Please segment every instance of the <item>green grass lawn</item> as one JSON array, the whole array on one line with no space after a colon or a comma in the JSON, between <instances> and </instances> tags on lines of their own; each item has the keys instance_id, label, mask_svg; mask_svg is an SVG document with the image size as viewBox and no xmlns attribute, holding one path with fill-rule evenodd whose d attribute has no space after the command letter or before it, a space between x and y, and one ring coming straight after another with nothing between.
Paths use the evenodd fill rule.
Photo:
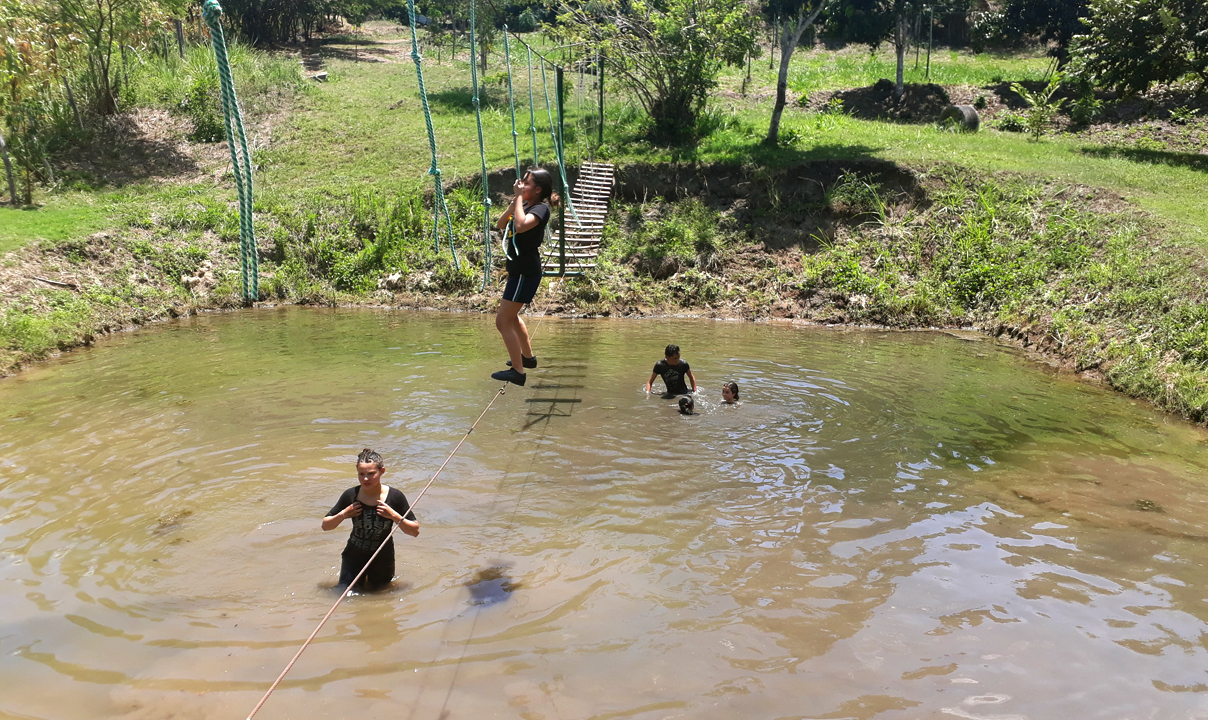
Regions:
<instances>
[{"instance_id":1,"label":"green grass lawn","mask_svg":"<svg viewBox=\"0 0 1208 720\"><path fill-rule=\"evenodd\" d=\"M0 206L0 255L30 242L46 241L55 242L87 235L111 225L112 199L108 194L81 192L72 192L56 195L38 197L46 204L26 209L15 209L8 206Z\"/></svg>"},{"instance_id":2,"label":"green grass lawn","mask_svg":"<svg viewBox=\"0 0 1208 720\"><path fill-rule=\"evenodd\" d=\"M639 111L609 84L604 155L619 162L683 161L782 164L810 158L883 158L921 167L945 161L988 172L1016 172L1109 189L1154 214L1173 234L1202 243L1208 240L1208 203L1204 173L1190 165L1141 162L1129 157L1091 154L1088 142L1056 135L1034 144L1021 135L988 129L974 135L952 134L931 126L876 122L788 109L783 120L783 137L793 142L775 150L763 147L777 70L768 70L766 56L752 62L752 79L745 98L737 92L746 68L726 68L711 109L714 132L687 148L654 147L640 140ZM287 205L306 197L342 198L369 187L388 193L408 193L431 186L429 145L407 35L385 22L358 43L362 62L354 62L352 38L342 38L323 47L329 80L299 95L285 119L275 124L270 144L255 155L262 169L256 180L259 199ZM182 212L198 191L217 200L233 197L231 190L150 184L122 192L41 194L37 211L0 210L0 252L37 239L60 240L161 213ZM439 64L433 48L425 48L424 69L444 180L476 176L481 168L466 51L452 61L446 49ZM835 52L817 49L796 53L791 70L792 85L804 91L863 86L893 75L893 52L850 47ZM1042 77L1049 60L1037 54L981 55L943 50L932 54L931 81L978 85ZM487 168L496 170L513 164L511 125L506 84L499 81L504 67L501 42L491 58L482 95ZM595 104L573 87L578 75L568 72L566 135L568 162L575 163L586 154L582 136L594 133ZM531 160L526 62L523 47L513 43L518 139L522 164ZM540 72L535 69L535 101L540 159L547 162L552 152ZM922 66L915 72L911 56L907 81L921 80Z\"/></svg>"},{"instance_id":3,"label":"green grass lawn","mask_svg":"<svg viewBox=\"0 0 1208 720\"><path fill-rule=\"evenodd\" d=\"M1134 202L1166 223L1174 233L1202 243L1208 241L1208 193L1204 192L1206 176L1196 169L1089 154L1096 147L1074 137L1050 136L1033 143L1024 135L988 129L973 135L950 133L932 126L877 122L788 109L782 127L786 136L797 138L791 146L771 149L762 146L772 101L730 95L713 102L717 130L689 148L657 148L640 141L634 110L613 99L606 108L605 141L611 158L621 162L685 161L784 164L804 159L877 157L919 166L945 161L991 172L1016 172L1109 189ZM413 65L399 56L388 62L329 61L331 80L306 97L304 110L295 112L270 153L270 162L260 182L265 192L290 194L317 191L343 195L355 184L404 191L429 186L430 155ZM470 98L469 69L464 57L437 65L429 54L424 70L432 107L441 167L446 180L480 173L476 126ZM998 58L946 52L933 54L932 74L950 73L971 82L1040 77L1048 63L1044 57L1015 56ZM847 50L829 56L817 50L793 59L798 74L814 73L832 57L849 68L833 88L872 83L880 70L892 73L892 54ZM494 83L482 92L488 169L512 166L512 145L506 86ZM519 140L522 164L531 156L526 72L523 56L514 49ZM591 102L581 105L573 88L567 100L567 161L576 162L581 144L575 128L590 129ZM539 151L545 159L553 153L539 77L536 86ZM753 70L753 80L775 82L764 61L762 76ZM502 69L502 56L487 69L490 76ZM739 73L733 68L722 81L733 84Z\"/></svg>"}]
</instances>

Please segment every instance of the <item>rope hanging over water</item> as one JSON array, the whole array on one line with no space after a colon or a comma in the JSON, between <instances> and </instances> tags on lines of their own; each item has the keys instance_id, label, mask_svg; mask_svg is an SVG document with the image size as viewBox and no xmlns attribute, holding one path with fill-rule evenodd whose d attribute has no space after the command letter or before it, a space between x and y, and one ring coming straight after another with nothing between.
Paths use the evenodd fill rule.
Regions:
<instances>
[{"instance_id":1,"label":"rope hanging over water","mask_svg":"<svg viewBox=\"0 0 1208 720\"><path fill-rule=\"evenodd\" d=\"M202 10L203 17L209 29L219 75L221 103L223 108L226 137L231 157L234 181L238 198L242 289L244 302L254 302L259 298L258 283L258 247L255 237L252 213L253 209L253 173L245 130L231 72L225 38L220 21L223 11L217 0L205 0Z\"/></svg>"},{"instance_id":2,"label":"rope hanging over water","mask_svg":"<svg viewBox=\"0 0 1208 720\"><path fill-rule=\"evenodd\" d=\"M431 165L428 173L434 177L434 221L433 226L434 248L438 255L440 251L439 226L442 213L445 220L447 237L455 268L460 271L460 264L454 244L451 218L445 198L438 159L434 128L422 70L422 57L419 52L416 24L416 10L414 0L408 0L408 7L412 49L411 57L415 64L419 91L425 119L431 154Z\"/></svg>"}]
</instances>

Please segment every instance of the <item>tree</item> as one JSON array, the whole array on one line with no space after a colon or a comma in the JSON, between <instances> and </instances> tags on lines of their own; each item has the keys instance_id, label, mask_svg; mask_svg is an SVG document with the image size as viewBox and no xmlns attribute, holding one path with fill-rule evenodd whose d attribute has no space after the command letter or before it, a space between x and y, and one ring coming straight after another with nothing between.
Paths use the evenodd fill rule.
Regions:
<instances>
[{"instance_id":1,"label":"tree","mask_svg":"<svg viewBox=\"0 0 1208 720\"><path fill-rule=\"evenodd\" d=\"M806 30L810 28L831 0L770 0L763 10L770 22L781 28L779 39L781 54L776 98L767 136L764 143L768 145L777 145L780 121L786 102L788 71L792 56Z\"/></svg>"},{"instance_id":2,"label":"tree","mask_svg":"<svg viewBox=\"0 0 1208 720\"><path fill-rule=\"evenodd\" d=\"M162 23L164 16L156 4L131 0L58 0L60 21L67 31L77 33L83 38L86 51L87 71L84 75L85 85L93 111L99 115L112 115L118 110L119 77L113 70L114 53L120 53L122 47L131 44L134 36Z\"/></svg>"},{"instance_id":3,"label":"tree","mask_svg":"<svg viewBox=\"0 0 1208 720\"><path fill-rule=\"evenodd\" d=\"M838 0L838 12L833 12L828 27L849 42L869 44L874 50L884 41L891 40L895 46L896 56L896 78L894 94L895 99L900 99L904 92L904 73L905 55L911 41L910 28L910 17L914 7L905 0Z\"/></svg>"},{"instance_id":4,"label":"tree","mask_svg":"<svg viewBox=\"0 0 1208 720\"><path fill-rule=\"evenodd\" d=\"M634 94L650 119L648 134L653 140L677 142L691 137L723 64L741 64L754 43L754 25L747 7L732 0L592 0L586 5L564 5L553 33L568 44L577 42L603 51L614 78Z\"/></svg>"},{"instance_id":5,"label":"tree","mask_svg":"<svg viewBox=\"0 0 1208 720\"><path fill-rule=\"evenodd\" d=\"M1208 83L1208 7L1203 0L1091 0L1086 25L1087 32L1074 38L1072 49L1074 58L1071 73L1096 85L1132 93L1143 92L1154 82L1173 82L1188 75L1196 78L1201 89Z\"/></svg>"}]
</instances>

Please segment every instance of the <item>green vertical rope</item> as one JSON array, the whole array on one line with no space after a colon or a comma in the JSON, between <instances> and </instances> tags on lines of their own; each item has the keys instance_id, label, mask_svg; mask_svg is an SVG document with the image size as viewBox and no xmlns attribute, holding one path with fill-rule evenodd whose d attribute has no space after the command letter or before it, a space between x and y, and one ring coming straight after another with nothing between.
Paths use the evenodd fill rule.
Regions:
<instances>
[{"instance_id":1,"label":"green vertical rope","mask_svg":"<svg viewBox=\"0 0 1208 720\"><path fill-rule=\"evenodd\" d=\"M566 198L567 206L576 221L580 222L570 196L570 189L564 167L563 150L554 123L548 95L548 84L545 69L545 62L541 62L543 89L551 136L554 144L556 159L563 187L566 192Z\"/></svg>"},{"instance_id":2,"label":"green vertical rope","mask_svg":"<svg viewBox=\"0 0 1208 720\"><path fill-rule=\"evenodd\" d=\"M533 149L533 167L539 167L537 136L537 130L535 120L532 78L532 53L531 48L526 43L528 68L528 84L530 119L530 130L532 135Z\"/></svg>"},{"instance_id":3,"label":"green vertical rope","mask_svg":"<svg viewBox=\"0 0 1208 720\"><path fill-rule=\"evenodd\" d=\"M253 302L258 299L258 247L255 237L252 213L253 209L253 179L252 168L245 131L230 68L225 39L220 21L223 12L218 0L205 0L202 13L209 28L218 68L227 142L231 157L233 174L238 198L240 237L242 286L244 301Z\"/></svg>"},{"instance_id":4,"label":"green vertical rope","mask_svg":"<svg viewBox=\"0 0 1208 720\"><path fill-rule=\"evenodd\" d=\"M512 134L514 150L514 162L516 174L516 179L520 179L520 171L518 145L518 133L516 127L516 116L514 102L513 82L510 49L508 38L508 28L505 23L503 29L508 85L509 104L510 108Z\"/></svg>"},{"instance_id":5,"label":"green vertical rope","mask_svg":"<svg viewBox=\"0 0 1208 720\"><path fill-rule=\"evenodd\" d=\"M461 270L453 239L451 218L445 198L438 160L434 129L422 71L422 58L419 52L415 17L416 13L414 0L408 0L408 6L412 46L411 57L415 64L419 89L427 130L432 160L428 173L434 177L434 221L433 225L434 249L439 254L440 249L439 226L442 213L445 219L448 242L456 270ZM473 52L471 52L471 61L473 64Z\"/></svg>"},{"instance_id":6,"label":"green vertical rope","mask_svg":"<svg viewBox=\"0 0 1208 720\"><path fill-rule=\"evenodd\" d=\"M488 177L485 154L485 147L481 109L480 105L478 77L475 59L471 51L472 101L475 113L480 154L482 179L483 228L484 252L484 265L482 289L484 292L489 282L491 267L490 209L493 204L489 196ZM471 48L476 47L476 0L471 0L470 9L470 40ZM505 43L506 41L506 26L505 28Z\"/></svg>"}]
</instances>

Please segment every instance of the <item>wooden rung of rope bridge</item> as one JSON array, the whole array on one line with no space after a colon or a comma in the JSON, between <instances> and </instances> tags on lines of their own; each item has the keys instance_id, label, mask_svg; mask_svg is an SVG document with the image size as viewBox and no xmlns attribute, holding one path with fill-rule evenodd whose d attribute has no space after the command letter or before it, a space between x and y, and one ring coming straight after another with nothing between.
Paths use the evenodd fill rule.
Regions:
<instances>
[{"instance_id":1,"label":"wooden rung of rope bridge","mask_svg":"<svg viewBox=\"0 0 1208 720\"><path fill-rule=\"evenodd\" d=\"M603 229L614 181L614 166L609 163L583 163L579 168L579 175L569 194L575 213L564 212L557 242L546 257L543 270L545 276L576 276L593 267L601 245Z\"/></svg>"}]
</instances>

